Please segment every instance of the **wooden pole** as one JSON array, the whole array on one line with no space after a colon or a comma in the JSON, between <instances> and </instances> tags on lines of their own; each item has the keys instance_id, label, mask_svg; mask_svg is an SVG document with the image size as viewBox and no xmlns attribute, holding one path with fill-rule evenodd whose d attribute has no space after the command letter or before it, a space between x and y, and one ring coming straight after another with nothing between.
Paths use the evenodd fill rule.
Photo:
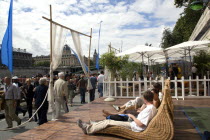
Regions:
<instances>
[{"instance_id":1,"label":"wooden pole","mask_svg":"<svg viewBox=\"0 0 210 140\"><path fill-rule=\"evenodd\" d=\"M52 64L52 8L50 4L50 61Z\"/></svg>"},{"instance_id":2,"label":"wooden pole","mask_svg":"<svg viewBox=\"0 0 210 140\"><path fill-rule=\"evenodd\" d=\"M90 54L91 48L92 34L92 29L91 27L90 36L90 41L89 50L88 63L88 78L89 82L88 80L89 84L88 86L89 86L88 88L89 92L88 91L89 94L88 99L88 103L90 103L90 85L91 84L90 81Z\"/></svg>"},{"instance_id":3,"label":"wooden pole","mask_svg":"<svg viewBox=\"0 0 210 140\"><path fill-rule=\"evenodd\" d=\"M90 37L92 36L90 36L85 34L70 28L56 22L51 19L49 19L43 16L42 18L43 18L51 22L64 28L68 30L70 30L78 33L85 36Z\"/></svg>"},{"instance_id":4,"label":"wooden pole","mask_svg":"<svg viewBox=\"0 0 210 140\"><path fill-rule=\"evenodd\" d=\"M90 55L91 47L92 33L92 29L91 27L90 36L90 40L89 51L88 64L88 75L90 78Z\"/></svg>"}]
</instances>

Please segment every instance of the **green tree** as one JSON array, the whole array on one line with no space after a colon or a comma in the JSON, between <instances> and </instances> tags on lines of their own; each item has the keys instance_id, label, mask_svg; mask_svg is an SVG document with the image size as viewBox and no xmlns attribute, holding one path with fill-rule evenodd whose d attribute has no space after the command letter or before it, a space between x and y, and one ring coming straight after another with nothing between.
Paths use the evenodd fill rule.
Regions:
<instances>
[{"instance_id":1,"label":"green tree","mask_svg":"<svg viewBox=\"0 0 210 140\"><path fill-rule=\"evenodd\" d=\"M169 29L171 28L165 28L163 32L161 44L161 48L165 48L163 49L170 47L174 45L174 41L172 33L173 32Z\"/></svg>"},{"instance_id":2,"label":"green tree","mask_svg":"<svg viewBox=\"0 0 210 140\"><path fill-rule=\"evenodd\" d=\"M142 72L141 63L132 62L128 62L127 64L126 62L119 72L122 79L125 80L126 80L127 77L129 80L132 80L134 72L137 72L140 76Z\"/></svg>"},{"instance_id":3,"label":"green tree","mask_svg":"<svg viewBox=\"0 0 210 140\"><path fill-rule=\"evenodd\" d=\"M210 69L210 53L209 53L205 51L199 51L199 53L198 51L194 57L194 63L198 64L197 65L198 70L198 74L199 76L203 76L206 75L206 71L209 71Z\"/></svg>"},{"instance_id":4,"label":"green tree","mask_svg":"<svg viewBox=\"0 0 210 140\"><path fill-rule=\"evenodd\" d=\"M184 4L190 0L174 0L174 5L176 5L176 7L180 7L179 8L186 5Z\"/></svg>"},{"instance_id":5,"label":"green tree","mask_svg":"<svg viewBox=\"0 0 210 140\"><path fill-rule=\"evenodd\" d=\"M43 61L39 62L33 65L36 66L39 67L37 66L49 67L50 66L50 62L48 61Z\"/></svg>"},{"instance_id":6,"label":"green tree","mask_svg":"<svg viewBox=\"0 0 210 140\"><path fill-rule=\"evenodd\" d=\"M204 11L195 11L191 10L188 6L188 8L185 8L183 13L176 23L175 27L174 28L172 34L174 42L175 45L189 40L189 38L191 35L195 27L203 12Z\"/></svg>"},{"instance_id":7,"label":"green tree","mask_svg":"<svg viewBox=\"0 0 210 140\"><path fill-rule=\"evenodd\" d=\"M171 46L176 45L189 40L189 39L203 12L202 10L198 11L193 11L189 7L185 8L183 13L182 13L180 17L177 21L173 30L172 32L169 28L166 28L163 33L162 38L161 46L162 48L166 48Z\"/></svg>"},{"instance_id":8,"label":"green tree","mask_svg":"<svg viewBox=\"0 0 210 140\"><path fill-rule=\"evenodd\" d=\"M112 77L111 81L112 80L116 77L116 72L122 69L123 66L127 63L128 63L128 56L120 57L115 56L115 53L113 52L109 52L111 53L106 53L101 56L100 60L100 64L107 67L107 69L109 69L111 73L111 79Z\"/></svg>"}]
</instances>

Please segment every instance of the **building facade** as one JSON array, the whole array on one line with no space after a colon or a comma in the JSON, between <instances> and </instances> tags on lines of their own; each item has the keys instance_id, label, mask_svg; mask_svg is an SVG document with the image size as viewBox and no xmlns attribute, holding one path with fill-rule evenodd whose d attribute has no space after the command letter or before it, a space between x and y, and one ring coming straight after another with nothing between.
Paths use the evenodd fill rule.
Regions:
<instances>
[{"instance_id":1,"label":"building facade","mask_svg":"<svg viewBox=\"0 0 210 140\"><path fill-rule=\"evenodd\" d=\"M26 51L26 49L14 48L13 49L13 67L31 67L33 64L32 54ZM1 43L0 45L0 55L1 53ZM1 63L1 56L0 59L0 65L3 66Z\"/></svg>"},{"instance_id":2,"label":"building facade","mask_svg":"<svg viewBox=\"0 0 210 140\"><path fill-rule=\"evenodd\" d=\"M65 45L63 50L62 61L59 67L76 67L81 66L79 61L75 55L73 54L72 53L72 52L69 46L67 45ZM50 62L50 55L45 56L41 55L43 56L39 56L33 57L34 61L34 63L35 65L41 62ZM88 58L84 56L84 60L86 65L88 64Z\"/></svg>"}]
</instances>

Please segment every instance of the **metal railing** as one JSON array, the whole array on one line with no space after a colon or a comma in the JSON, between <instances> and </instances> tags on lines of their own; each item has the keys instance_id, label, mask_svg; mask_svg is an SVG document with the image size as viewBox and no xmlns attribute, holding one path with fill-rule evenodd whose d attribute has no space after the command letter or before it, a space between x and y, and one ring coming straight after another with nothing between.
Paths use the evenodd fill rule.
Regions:
<instances>
[{"instance_id":1,"label":"metal railing","mask_svg":"<svg viewBox=\"0 0 210 140\"><path fill-rule=\"evenodd\" d=\"M162 90L164 87L164 80L165 80L162 76L160 79L156 78L155 80L144 78L143 80L139 80L137 81L133 79L130 82L127 78L126 81L123 81L122 78L119 80L114 79L114 81L104 81L103 85L103 89L104 97L111 97L109 96L116 98L130 98L141 97L143 92L150 88L153 82L158 82L162 84ZM176 98L177 100L180 98L184 100L186 98L210 98L210 79L206 79L206 75L203 79L199 79L197 75L196 79L192 79L190 76L189 79L184 79L184 77L180 78L182 79L177 79L177 77L176 77L172 80L170 80L171 88L171 92L172 98Z\"/></svg>"}]
</instances>

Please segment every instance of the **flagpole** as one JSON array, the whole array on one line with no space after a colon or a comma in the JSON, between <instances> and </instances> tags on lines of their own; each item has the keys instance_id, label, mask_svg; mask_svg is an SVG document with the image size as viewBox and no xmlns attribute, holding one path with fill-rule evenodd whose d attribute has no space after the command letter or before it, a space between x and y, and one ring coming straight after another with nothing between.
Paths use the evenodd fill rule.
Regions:
<instances>
[{"instance_id":1,"label":"flagpole","mask_svg":"<svg viewBox=\"0 0 210 140\"><path fill-rule=\"evenodd\" d=\"M99 49L100 39L101 25L101 23L104 21L100 21L99 33L98 44L98 51L96 63L96 67L99 73L100 66L99 68Z\"/></svg>"},{"instance_id":2,"label":"flagpole","mask_svg":"<svg viewBox=\"0 0 210 140\"><path fill-rule=\"evenodd\" d=\"M88 83L88 87L89 93L88 91L89 95L88 93L89 96L88 99L88 103L90 103L90 83L91 85L90 80L90 54L91 48L92 34L92 29L91 27L90 36L90 40L89 51L88 64L88 81L89 79Z\"/></svg>"}]
</instances>

